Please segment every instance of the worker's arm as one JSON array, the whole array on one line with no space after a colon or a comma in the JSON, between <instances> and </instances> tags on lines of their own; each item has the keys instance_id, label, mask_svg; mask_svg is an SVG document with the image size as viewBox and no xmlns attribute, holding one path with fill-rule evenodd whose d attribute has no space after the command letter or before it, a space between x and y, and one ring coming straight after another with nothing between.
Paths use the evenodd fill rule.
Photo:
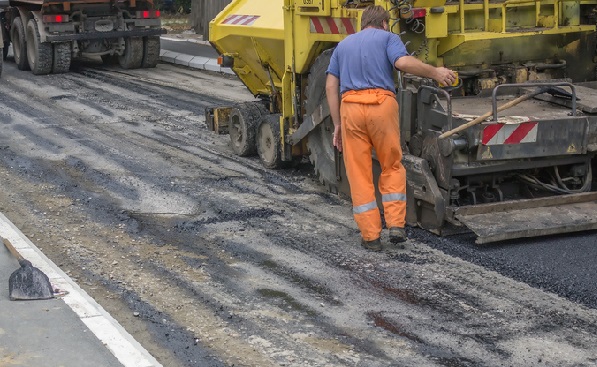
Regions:
<instances>
[{"instance_id":1,"label":"worker's arm","mask_svg":"<svg viewBox=\"0 0 597 367\"><path fill-rule=\"evenodd\" d=\"M340 82L338 78L332 74L328 72L326 80L326 94L331 116L334 126L333 145L340 151L342 151L341 124L340 111L340 101L339 92Z\"/></svg>"},{"instance_id":2,"label":"worker's arm","mask_svg":"<svg viewBox=\"0 0 597 367\"><path fill-rule=\"evenodd\" d=\"M402 56L397 59L394 65L398 70L419 76L433 79L439 83L445 85L452 85L456 80L456 76L453 71L444 67L435 67L428 64L424 63L415 57L411 56Z\"/></svg>"}]
</instances>

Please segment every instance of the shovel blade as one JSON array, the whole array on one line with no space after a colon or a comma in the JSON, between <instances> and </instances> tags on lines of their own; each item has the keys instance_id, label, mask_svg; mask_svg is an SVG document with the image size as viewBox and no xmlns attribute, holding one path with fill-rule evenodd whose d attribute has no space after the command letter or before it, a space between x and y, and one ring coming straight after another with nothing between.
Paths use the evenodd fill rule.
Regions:
<instances>
[{"instance_id":1,"label":"shovel blade","mask_svg":"<svg viewBox=\"0 0 597 367\"><path fill-rule=\"evenodd\" d=\"M9 281L9 296L11 300L36 300L49 299L53 298L53 290L48 277L42 271L35 267L27 260L22 260L20 263L21 267L13 272L10 276Z\"/></svg>"}]
</instances>

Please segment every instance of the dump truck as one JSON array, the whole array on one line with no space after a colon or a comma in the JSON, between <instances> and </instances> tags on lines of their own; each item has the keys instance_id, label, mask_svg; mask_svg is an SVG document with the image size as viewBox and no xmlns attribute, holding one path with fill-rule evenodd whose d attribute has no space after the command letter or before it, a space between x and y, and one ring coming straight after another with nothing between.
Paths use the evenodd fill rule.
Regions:
<instances>
[{"instance_id":1,"label":"dump truck","mask_svg":"<svg viewBox=\"0 0 597 367\"><path fill-rule=\"evenodd\" d=\"M159 60L160 48L160 35L166 32L161 27L160 12L154 8L153 0L88 0L66 1L32 0L9 1L0 11L0 22L2 26L3 46L3 59L7 58L8 48L11 43L15 62L19 70L30 70L37 75L68 72L72 59L87 56L100 56L105 64L119 64L124 69L146 68L155 67Z\"/></svg>"},{"instance_id":2,"label":"dump truck","mask_svg":"<svg viewBox=\"0 0 597 367\"><path fill-rule=\"evenodd\" d=\"M207 124L212 131L229 134L234 152L241 156L257 154L266 168L279 168L308 155L320 180L333 191L350 194L341 155L332 145L333 126L326 100L325 81L328 64L335 45L351 34L359 31L362 11L368 5L379 5L391 12L389 31L399 35L412 55L431 65L448 67L458 73L459 82L451 86L439 86L433 81L396 71L396 97L400 106L400 128L404 154L403 163L407 171L407 223L443 235L465 231L473 231L479 244L518 238L597 229L597 193L592 173L596 166L597 136L597 68L596 0L240 0L234 0L210 22L209 40L219 53L221 66L230 67L255 97L257 101L233 106L210 106L205 111ZM380 173L374 159L374 176Z\"/></svg>"}]
</instances>

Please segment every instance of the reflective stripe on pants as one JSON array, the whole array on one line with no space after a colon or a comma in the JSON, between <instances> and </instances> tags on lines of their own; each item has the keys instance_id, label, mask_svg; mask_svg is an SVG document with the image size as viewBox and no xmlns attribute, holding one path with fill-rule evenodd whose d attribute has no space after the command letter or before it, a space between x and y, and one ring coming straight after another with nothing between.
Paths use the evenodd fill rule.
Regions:
<instances>
[{"instance_id":1,"label":"reflective stripe on pants","mask_svg":"<svg viewBox=\"0 0 597 367\"><path fill-rule=\"evenodd\" d=\"M343 150L344 161L350 186L354 217L363 238L368 241L379 238L382 228L380 214L376 202L372 170L372 149L374 148L382 169L379 181L379 189L381 193L387 227L404 227L406 211L406 172L401 162L402 154L400 141L398 104L393 93L378 88L360 91L348 91L342 96L341 111Z\"/></svg>"}]
</instances>

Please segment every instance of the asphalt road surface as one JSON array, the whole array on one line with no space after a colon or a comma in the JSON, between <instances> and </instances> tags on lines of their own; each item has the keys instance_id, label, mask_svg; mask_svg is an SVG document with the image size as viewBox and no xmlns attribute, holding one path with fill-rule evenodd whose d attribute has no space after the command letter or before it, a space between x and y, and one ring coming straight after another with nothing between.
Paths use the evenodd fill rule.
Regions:
<instances>
[{"instance_id":1,"label":"asphalt road surface","mask_svg":"<svg viewBox=\"0 0 597 367\"><path fill-rule=\"evenodd\" d=\"M280 171L265 170L256 158L236 158L228 144L230 138L207 131L203 108L253 100L243 85L232 77L163 64L154 69L126 71L91 61L75 64L68 74L37 76L18 70L12 62L5 63L0 86L0 211L16 224L44 253L72 277L165 366L591 366L597 364L597 320L595 282L595 232L520 241L480 248L474 246L472 236L440 238L416 229L408 229L412 240L404 251L373 253L361 249L349 202L327 193L317 182L307 165Z\"/></svg>"}]
</instances>

